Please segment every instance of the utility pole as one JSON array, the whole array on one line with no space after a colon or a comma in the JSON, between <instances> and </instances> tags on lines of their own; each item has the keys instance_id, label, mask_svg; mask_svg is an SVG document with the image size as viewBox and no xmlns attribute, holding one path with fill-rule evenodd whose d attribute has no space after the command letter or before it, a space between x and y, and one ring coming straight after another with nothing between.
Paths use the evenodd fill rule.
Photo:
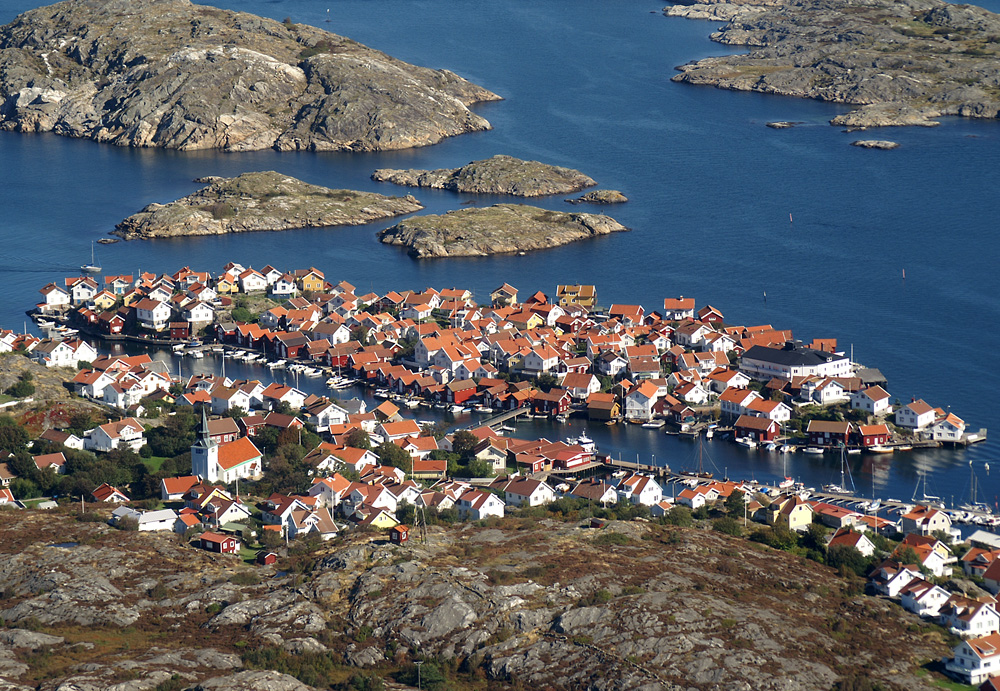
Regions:
<instances>
[{"instance_id":1,"label":"utility pole","mask_svg":"<svg viewBox=\"0 0 1000 691\"><path fill-rule=\"evenodd\" d=\"M416 660L414 664L416 665L418 674L418 690L422 689L421 688L421 666L424 662L420 660Z\"/></svg>"}]
</instances>

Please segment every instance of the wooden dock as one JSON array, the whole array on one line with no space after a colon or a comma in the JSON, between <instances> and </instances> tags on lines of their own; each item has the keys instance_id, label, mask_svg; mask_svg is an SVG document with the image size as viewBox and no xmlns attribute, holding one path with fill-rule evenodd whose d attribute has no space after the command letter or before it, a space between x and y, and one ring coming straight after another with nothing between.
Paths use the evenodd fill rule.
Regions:
<instances>
[{"instance_id":1,"label":"wooden dock","mask_svg":"<svg viewBox=\"0 0 1000 691\"><path fill-rule=\"evenodd\" d=\"M494 427L502 424L507 421L532 412L529 407L521 407L492 416L482 421L467 426L462 429L469 430L485 426Z\"/></svg>"}]
</instances>

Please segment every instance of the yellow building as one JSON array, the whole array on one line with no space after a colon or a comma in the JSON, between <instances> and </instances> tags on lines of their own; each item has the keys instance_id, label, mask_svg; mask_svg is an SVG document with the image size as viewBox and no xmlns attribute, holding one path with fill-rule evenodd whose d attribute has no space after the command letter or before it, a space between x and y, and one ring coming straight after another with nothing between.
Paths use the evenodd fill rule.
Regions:
<instances>
[{"instance_id":1,"label":"yellow building","mask_svg":"<svg viewBox=\"0 0 1000 691\"><path fill-rule=\"evenodd\" d=\"M577 305L584 307L591 308L595 306L596 302L596 288L592 285L558 285L556 293L558 304L562 306Z\"/></svg>"},{"instance_id":2,"label":"yellow building","mask_svg":"<svg viewBox=\"0 0 1000 691\"><path fill-rule=\"evenodd\" d=\"M776 527L783 527L791 531L801 532L806 530L812 522L813 516L813 509L807 502L797 495L790 495L773 502L768 508L768 523Z\"/></svg>"}]
</instances>

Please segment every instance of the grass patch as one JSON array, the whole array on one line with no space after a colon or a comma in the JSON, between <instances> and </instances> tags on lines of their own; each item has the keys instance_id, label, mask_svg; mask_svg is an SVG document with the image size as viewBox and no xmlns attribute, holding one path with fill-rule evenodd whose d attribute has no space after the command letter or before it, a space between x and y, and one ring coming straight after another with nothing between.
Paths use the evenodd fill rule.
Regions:
<instances>
[{"instance_id":1,"label":"grass patch","mask_svg":"<svg viewBox=\"0 0 1000 691\"><path fill-rule=\"evenodd\" d=\"M163 464L167 459L167 457L159 456L152 456L150 457L141 459L143 464L148 470L150 473L154 473L158 472Z\"/></svg>"}]
</instances>

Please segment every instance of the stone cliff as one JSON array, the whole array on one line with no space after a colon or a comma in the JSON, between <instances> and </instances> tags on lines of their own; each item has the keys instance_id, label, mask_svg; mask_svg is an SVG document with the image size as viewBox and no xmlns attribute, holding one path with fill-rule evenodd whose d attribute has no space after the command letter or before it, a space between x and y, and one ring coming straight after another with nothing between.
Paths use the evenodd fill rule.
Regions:
<instances>
[{"instance_id":1,"label":"stone cliff","mask_svg":"<svg viewBox=\"0 0 1000 691\"><path fill-rule=\"evenodd\" d=\"M186 0L71 0L23 13L0 31L0 128L22 131L48 131L127 146L244 151L264 148L373 151L423 146L460 133L490 129L489 122L469 111L468 105L500 97L449 72L414 66L335 34L304 26L190 3Z\"/></svg>"}]
</instances>

